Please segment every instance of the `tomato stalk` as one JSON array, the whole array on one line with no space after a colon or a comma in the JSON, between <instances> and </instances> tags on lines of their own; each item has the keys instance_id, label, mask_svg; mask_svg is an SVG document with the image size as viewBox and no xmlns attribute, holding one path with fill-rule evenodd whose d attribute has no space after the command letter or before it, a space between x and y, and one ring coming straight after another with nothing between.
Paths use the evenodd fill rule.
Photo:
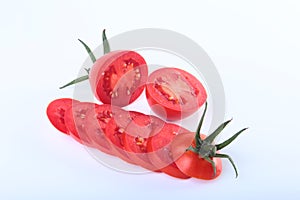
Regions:
<instances>
[{"instance_id":1,"label":"tomato stalk","mask_svg":"<svg viewBox=\"0 0 300 200\"><path fill-rule=\"evenodd\" d=\"M222 132L222 130L233 120L231 119L223 123L212 133L203 140L202 140L200 136L200 132L204 119L207 109L207 103L206 101L204 111L202 115L198 126L196 131L195 138L195 142L196 144L194 148L191 144L191 146L185 150L190 151L191 151L199 155L200 158L202 158L211 164L213 168L214 174L215 177L216 173L216 167L214 162L212 158L214 157L219 158L225 158L229 160L235 171L236 177L237 179L238 175L237 169L232 159L229 155L225 154L217 153L217 151L222 149L227 146L232 142L243 132L249 128L245 128L241 130L236 133L231 137L225 141L219 144L213 144L214 139Z\"/></svg>"},{"instance_id":2,"label":"tomato stalk","mask_svg":"<svg viewBox=\"0 0 300 200\"><path fill-rule=\"evenodd\" d=\"M64 85L58 88L61 89L62 89L71 85L84 81L89 79L89 74L90 68L85 68L87 75L82 76L75 79ZM106 36L105 29L104 29L102 33L103 48L104 54L106 54L110 52L110 46ZM97 62L96 61L96 57L95 56L87 44L85 44L82 40L78 39L81 44L83 45L87 52L89 56L93 63Z\"/></svg>"}]
</instances>

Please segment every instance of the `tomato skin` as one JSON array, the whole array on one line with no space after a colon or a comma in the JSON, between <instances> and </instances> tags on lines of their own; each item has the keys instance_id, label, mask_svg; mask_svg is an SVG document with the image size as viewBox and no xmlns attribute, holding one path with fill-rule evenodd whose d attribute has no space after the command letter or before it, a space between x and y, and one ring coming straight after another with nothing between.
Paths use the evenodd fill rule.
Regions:
<instances>
[{"instance_id":1,"label":"tomato skin","mask_svg":"<svg viewBox=\"0 0 300 200\"><path fill-rule=\"evenodd\" d=\"M49 120L54 127L58 130L62 132L62 133L69 134L65 122L64 118L66 110L74 104L78 103L79 101L69 98L62 98L54 100L48 104L46 112L47 115Z\"/></svg>"},{"instance_id":2,"label":"tomato skin","mask_svg":"<svg viewBox=\"0 0 300 200\"><path fill-rule=\"evenodd\" d=\"M113 51L104 55L95 62L89 74L89 79L92 90L96 98L105 104L111 104L119 106L124 106L128 105L137 99L142 93L146 83L148 75L148 68L146 62L142 56L137 53L133 51L121 50L123 51Z\"/></svg>"},{"instance_id":3,"label":"tomato skin","mask_svg":"<svg viewBox=\"0 0 300 200\"><path fill-rule=\"evenodd\" d=\"M211 180L216 178L221 174L222 168L222 162L220 158L213 158L211 159L215 162L216 168L216 174L214 177L214 173L212 165L209 162L202 158L197 154L191 151L187 151L183 150L186 149L186 145L182 146L177 144L172 144L172 150L173 152L178 151L184 152L175 162L178 168L185 174L191 177L192 177L205 180ZM203 141L207 135L201 134L200 136ZM195 147L195 140L190 144L194 147Z\"/></svg>"},{"instance_id":4,"label":"tomato skin","mask_svg":"<svg viewBox=\"0 0 300 200\"><path fill-rule=\"evenodd\" d=\"M179 120L185 118L189 116L195 112L203 105L207 98L207 94L205 89L199 80L191 74L183 70L176 68L162 68L152 72L149 76L148 81L146 85L146 95L148 103L153 111L158 115L165 118L169 120ZM163 78L160 77L167 77L166 81L163 82L167 84L171 87L166 87L156 81ZM183 103L179 103L173 99L178 99L178 96L188 102ZM167 97L165 96L171 92L174 96ZM177 91L172 90L172 87L180 89ZM164 95L160 92L166 90L167 93ZM187 93L186 89L190 89L191 93ZM177 80L174 80L174 77L177 77Z\"/></svg>"},{"instance_id":5,"label":"tomato skin","mask_svg":"<svg viewBox=\"0 0 300 200\"><path fill-rule=\"evenodd\" d=\"M90 138L88 136L85 129L85 125L86 115L89 110L93 110L99 106L98 104L87 102L81 102L79 103L74 105L66 110L66 113L64 119L69 133L74 139L80 143L88 146L92 146L92 142Z\"/></svg>"},{"instance_id":6,"label":"tomato skin","mask_svg":"<svg viewBox=\"0 0 300 200\"><path fill-rule=\"evenodd\" d=\"M222 162L220 158L212 158L215 163L216 167L216 176L214 176L213 168L211 164L207 161L202 158L199 157L199 155L191 151L186 151L179 159L175 161L176 164L179 169L185 174L191 177L198 178L198 179L211 180L216 178L221 174L222 168Z\"/></svg>"}]
</instances>

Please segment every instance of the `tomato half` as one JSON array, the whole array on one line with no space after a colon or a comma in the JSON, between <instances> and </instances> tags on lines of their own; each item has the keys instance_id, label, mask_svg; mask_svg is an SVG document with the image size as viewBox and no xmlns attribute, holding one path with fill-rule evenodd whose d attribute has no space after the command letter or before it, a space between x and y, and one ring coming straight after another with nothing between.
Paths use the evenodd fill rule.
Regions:
<instances>
[{"instance_id":1,"label":"tomato half","mask_svg":"<svg viewBox=\"0 0 300 200\"><path fill-rule=\"evenodd\" d=\"M79 142L88 146L92 146L92 142L90 138L88 136L85 129L85 125L86 115L89 110L94 110L98 105L94 103L86 102L81 102L74 105L68 109L66 111L65 118L64 116L65 123L69 133L73 138Z\"/></svg>"},{"instance_id":2,"label":"tomato half","mask_svg":"<svg viewBox=\"0 0 300 200\"><path fill-rule=\"evenodd\" d=\"M178 178L186 179L190 177L179 170L177 166L174 162L181 155L176 155L172 153L172 141L179 135L188 133L191 132L177 125L173 124L167 123L162 129L159 133L149 139L148 146L148 157L149 159L152 163L154 165L158 168L163 172L171 176ZM188 143L191 143L192 139L191 141ZM182 154L184 153L183 151Z\"/></svg>"},{"instance_id":3,"label":"tomato half","mask_svg":"<svg viewBox=\"0 0 300 200\"><path fill-rule=\"evenodd\" d=\"M92 90L95 95L97 99L106 104L111 104L119 106L125 106L131 103L137 99L143 91L148 75L148 68L144 59L141 55L136 52L132 51L114 51L104 55L95 62L89 74L89 79Z\"/></svg>"},{"instance_id":4,"label":"tomato half","mask_svg":"<svg viewBox=\"0 0 300 200\"><path fill-rule=\"evenodd\" d=\"M154 112L160 116L165 117L169 120L177 120L182 119L189 116L199 109L203 105L207 98L207 94L205 89L199 80L195 77L189 73L183 70L176 68L161 68L151 73L148 79L146 86L146 94L147 100L150 106Z\"/></svg>"},{"instance_id":5,"label":"tomato half","mask_svg":"<svg viewBox=\"0 0 300 200\"><path fill-rule=\"evenodd\" d=\"M67 128L65 124L64 115L65 117L65 111L74 104L78 103L79 101L68 98L63 98L59 99L56 99L48 104L46 112L49 120L54 127L60 131L66 134L69 134Z\"/></svg>"},{"instance_id":6,"label":"tomato half","mask_svg":"<svg viewBox=\"0 0 300 200\"><path fill-rule=\"evenodd\" d=\"M148 153L147 148L149 138L159 133L159 132L163 127L165 123L164 121L154 116L148 115L140 115L135 117L127 127L124 135L123 133L124 148L128 155L131 160L141 166L145 168L156 172L159 169L151 163L148 157Z\"/></svg>"}]
</instances>

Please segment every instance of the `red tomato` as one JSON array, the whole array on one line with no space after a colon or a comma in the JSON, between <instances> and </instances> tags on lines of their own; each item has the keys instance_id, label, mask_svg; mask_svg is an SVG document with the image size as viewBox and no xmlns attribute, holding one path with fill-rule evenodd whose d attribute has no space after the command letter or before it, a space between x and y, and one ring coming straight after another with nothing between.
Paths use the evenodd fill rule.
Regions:
<instances>
[{"instance_id":1,"label":"red tomato","mask_svg":"<svg viewBox=\"0 0 300 200\"><path fill-rule=\"evenodd\" d=\"M127 127L124 135L123 133L124 149L126 150L129 157L133 162L145 168L153 171L157 171L159 169L149 161L147 147L148 143L148 139L152 136L156 135L163 127L165 123L164 121L154 116L144 115L140 115L135 117Z\"/></svg>"},{"instance_id":2,"label":"red tomato","mask_svg":"<svg viewBox=\"0 0 300 200\"><path fill-rule=\"evenodd\" d=\"M154 165L158 168L163 172L174 177L185 179L190 178L190 177L180 171L177 166L174 162L180 155L178 155L172 154L172 142L177 136L182 134L189 133L189 131L177 125L173 124L165 124L165 125L159 133L149 139L148 146L148 156L153 165ZM189 144L190 144L192 140L190 140Z\"/></svg>"},{"instance_id":3,"label":"red tomato","mask_svg":"<svg viewBox=\"0 0 300 200\"><path fill-rule=\"evenodd\" d=\"M97 99L106 104L111 104L119 106L125 106L131 103L137 99L140 95L144 89L148 74L148 69L145 61L142 56L137 53L133 51L127 51L114 51L106 54L97 60L92 67L89 75L89 79L92 90L95 95Z\"/></svg>"},{"instance_id":4,"label":"red tomato","mask_svg":"<svg viewBox=\"0 0 300 200\"><path fill-rule=\"evenodd\" d=\"M70 135L76 140L79 142L88 146L92 146L92 142L90 138L88 136L85 129L85 125L86 115L89 110L93 110L97 107L99 106L99 105L92 103L87 102L83 102L74 105L68 109L66 111L65 118L64 118L66 126Z\"/></svg>"},{"instance_id":5,"label":"red tomato","mask_svg":"<svg viewBox=\"0 0 300 200\"><path fill-rule=\"evenodd\" d=\"M221 173L222 169L222 162L220 158L211 158L215 163L216 169L216 173L214 177L214 172L212 164L207 161L199 156L199 154L197 154L191 151L186 151L187 147L186 144L176 142L176 144L172 144L172 149L173 153L179 151L184 152L175 162L178 168L185 174L191 177L199 178L200 179L209 180L217 178ZM202 134L201 135L201 139L204 140L206 136ZM193 141L191 145L195 147L195 141Z\"/></svg>"},{"instance_id":6,"label":"red tomato","mask_svg":"<svg viewBox=\"0 0 300 200\"><path fill-rule=\"evenodd\" d=\"M48 105L47 110L46 112L49 119L49 120L55 128L62 132L66 134L69 134L67 128L65 124L64 115L65 117L65 111L74 104L79 102L79 101L68 98L60 98L62 99L57 99L53 101Z\"/></svg>"},{"instance_id":7,"label":"red tomato","mask_svg":"<svg viewBox=\"0 0 300 200\"><path fill-rule=\"evenodd\" d=\"M199 80L189 73L183 70L175 68L161 68L151 73L148 79L148 82L146 86L146 94L147 100L150 106L154 112L160 116L165 117L169 120L177 120L182 119L189 116L199 109L203 105L207 98L207 94L204 87Z\"/></svg>"}]
</instances>

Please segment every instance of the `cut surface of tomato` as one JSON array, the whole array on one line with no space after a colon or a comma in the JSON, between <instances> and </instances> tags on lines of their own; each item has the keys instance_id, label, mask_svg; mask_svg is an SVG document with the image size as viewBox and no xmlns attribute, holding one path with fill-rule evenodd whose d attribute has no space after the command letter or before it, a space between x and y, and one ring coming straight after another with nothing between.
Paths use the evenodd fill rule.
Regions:
<instances>
[{"instance_id":1,"label":"cut surface of tomato","mask_svg":"<svg viewBox=\"0 0 300 200\"><path fill-rule=\"evenodd\" d=\"M150 74L146 86L146 94L147 100L150 106L154 112L160 116L165 117L169 120L177 120L185 118L189 116L195 112L203 105L207 98L207 94L205 89L200 81L195 77L191 74L183 70L176 68L162 68L155 71Z\"/></svg>"},{"instance_id":2,"label":"cut surface of tomato","mask_svg":"<svg viewBox=\"0 0 300 200\"><path fill-rule=\"evenodd\" d=\"M131 103L137 99L143 91L148 75L148 68L144 59L141 55L136 52L132 51L127 51L114 51L104 55L95 62L90 72L89 78L91 87L93 92L98 100L106 104L110 104L120 106L125 106Z\"/></svg>"},{"instance_id":3,"label":"cut surface of tomato","mask_svg":"<svg viewBox=\"0 0 300 200\"><path fill-rule=\"evenodd\" d=\"M178 159L179 156L185 152L181 152L183 153L177 155L172 153L172 141L179 135L188 133L191 132L177 125L173 124L167 123L162 129L159 133L149 139L148 146L148 157L152 164L162 171L163 172L171 176L178 178L186 179L190 177L189 176L181 172L178 168L174 162L174 161ZM190 142L191 143L192 139Z\"/></svg>"},{"instance_id":4,"label":"cut surface of tomato","mask_svg":"<svg viewBox=\"0 0 300 200\"><path fill-rule=\"evenodd\" d=\"M163 127L165 123L164 121L154 116L148 115L139 115L132 120L127 127L123 136L124 145L124 149L127 153L130 159L131 160L141 166L149 170L157 172L158 168L151 163L148 157L148 153L147 148L149 138L159 133L159 132Z\"/></svg>"},{"instance_id":5,"label":"cut surface of tomato","mask_svg":"<svg viewBox=\"0 0 300 200\"><path fill-rule=\"evenodd\" d=\"M85 125L86 115L89 110L93 110L100 105L97 104L88 102L80 102L67 109L66 112L64 120L69 133L73 138L79 142L88 146L92 146L92 142L88 136L85 129Z\"/></svg>"},{"instance_id":6,"label":"cut surface of tomato","mask_svg":"<svg viewBox=\"0 0 300 200\"><path fill-rule=\"evenodd\" d=\"M58 130L66 134L69 134L66 126L65 123L64 116L65 118L65 111L74 104L78 103L79 101L69 98L59 98L61 99L57 99L49 103L49 104L46 111L48 118L52 125Z\"/></svg>"}]
</instances>

